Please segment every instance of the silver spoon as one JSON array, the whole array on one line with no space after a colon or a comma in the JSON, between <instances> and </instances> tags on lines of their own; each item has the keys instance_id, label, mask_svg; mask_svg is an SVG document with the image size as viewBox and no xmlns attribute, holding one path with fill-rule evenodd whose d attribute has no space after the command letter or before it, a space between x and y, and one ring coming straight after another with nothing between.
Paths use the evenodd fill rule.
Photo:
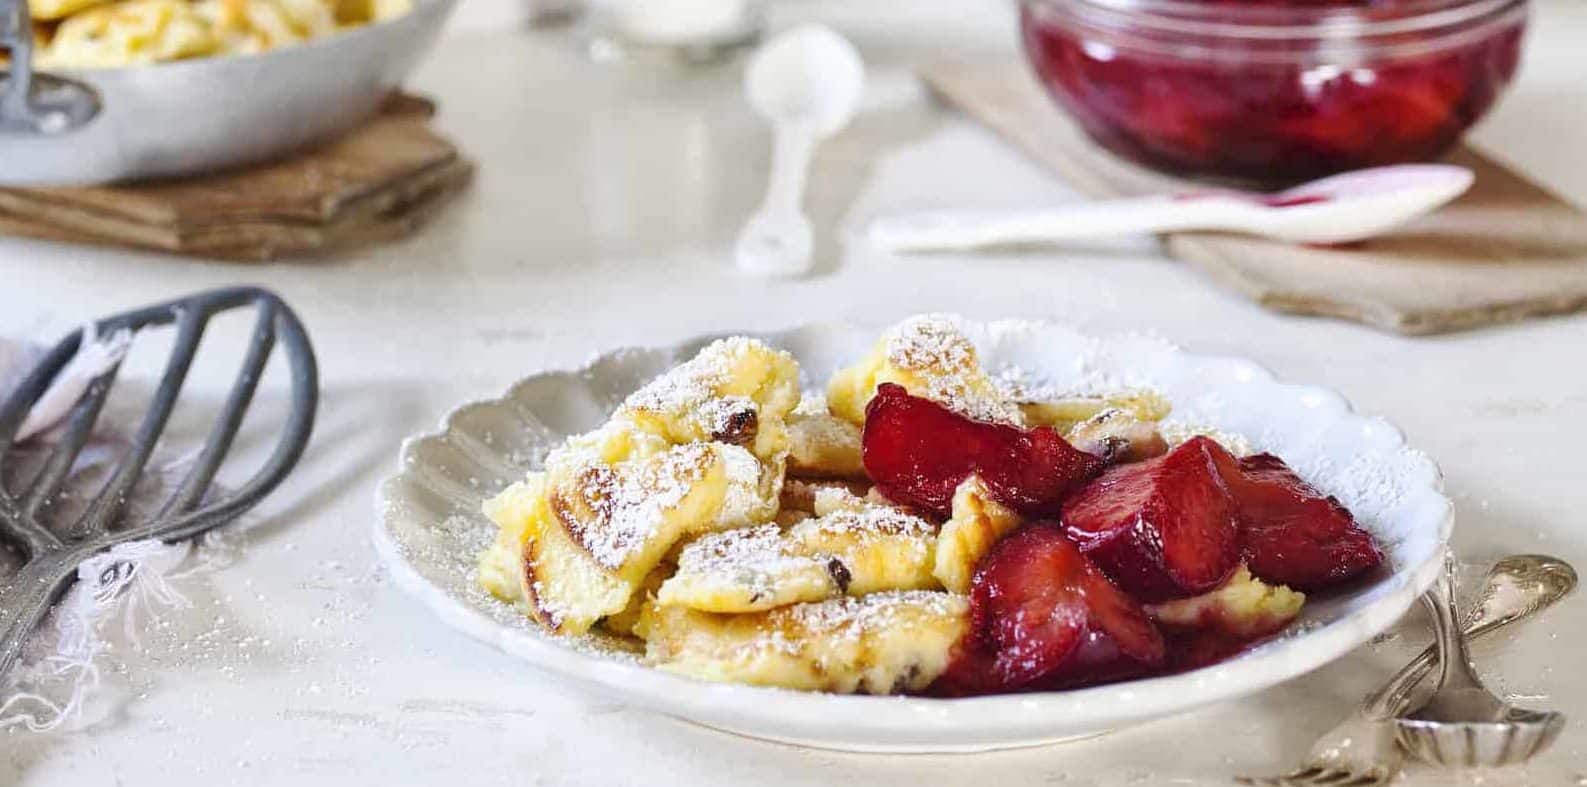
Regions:
<instances>
[{"instance_id":1,"label":"silver spoon","mask_svg":"<svg viewBox=\"0 0 1587 787\"><path fill-rule=\"evenodd\" d=\"M1450 767L1493 767L1524 762L1549 747L1564 726L1564 715L1557 712L1527 710L1506 703L1484 687L1471 665L1464 638L1456 622L1452 558L1446 558L1445 569L1433 590L1422 599L1432 611L1439 650L1441 673L1437 690L1423 706L1397 722L1397 739L1410 753L1427 762Z\"/></svg>"},{"instance_id":2,"label":"silver spoon","mask_svg":"<svg viewBox=\"0 0 1587 787\"><path fill-rule=\"evenodd\" d=\"M1242 784L1286 786L1338 783L1387 784L1399 771L1404 756L1395 739L1397 726L1391 720L1406 709L1412 693L1437 664L1436 644L1430 645L1363 700L1356 712L1318 739L1299 768L1279 776L1237 778ZM1576 572L1567 562L1545 555L1509 555L1490 567L1477 603L1466 619L1465 637L1479 639L1499 629L1529 617L1571 594L1579 581Z\"/></svg>"}]
</instances>

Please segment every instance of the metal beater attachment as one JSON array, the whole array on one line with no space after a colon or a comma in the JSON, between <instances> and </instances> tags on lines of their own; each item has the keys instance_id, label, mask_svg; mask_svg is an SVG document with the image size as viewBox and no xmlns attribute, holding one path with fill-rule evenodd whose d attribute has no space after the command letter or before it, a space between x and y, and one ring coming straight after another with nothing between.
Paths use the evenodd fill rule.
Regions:
<instances>
[{"instance_id":1,"label":"metal beater attachment","mask_svg":"<svg viewBox=\"0 0 1587 787\"><path fill-rule=\"evenodd\" d=\"M58 493L89 437L119 372L119 361L94 378L68 414L59 439L40 468L21 489L6 487L7 461L14 462L17 433L31 409L83 345L84 330L74 331L53 348L0 408L0 535L23 553L25 562L16 574L0 584L0 676L4 676L14 664L28 636L75 577L77 566L85 559L119 544L153 538L171 542L190 538L235 519L275 488L295 465L310 438L318 399L317 367L312 348L299 318L275 294L259 288L239 287L211 291L106 318L95 323L95 336L171 324L178 333L162 379L129 446L83 514L72 521L47 524L41 515ZM168 421L207 324L216 314L250 308L257 317L239 374L195 462L152 517L135 521L123 514L128 497L141 478ZM274 450L257 474L233 492L207 500L215 475L225 459L252 400L260 377L278 341L284 351L291 378L290 408Z\"/></svg>"}]
</instances>

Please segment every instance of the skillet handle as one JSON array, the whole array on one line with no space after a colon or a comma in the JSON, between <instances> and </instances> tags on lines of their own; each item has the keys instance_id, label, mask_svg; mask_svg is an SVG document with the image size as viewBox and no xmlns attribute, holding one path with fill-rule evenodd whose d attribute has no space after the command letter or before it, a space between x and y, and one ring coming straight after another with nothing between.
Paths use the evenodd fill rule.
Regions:
<instances>
[{"instance_id":1,"label":"skillet handle","mask_svg":"<svg viewBox=\"0 0 1587 787\"><path fill-rule=\"evenodd\" d=\"M32 54L34 40L28 0L0 0L0 48L9 54L8 74L4 93L0 93L0 131L29 124L32 114L29 99L33 89Z\"/></svg>"},{"instance_id":2,"label":"skillet handle","mask_svg":"<svg viewBox=\"0 0 1587 787\"><path fill-rule=\"evenodd\" d=\"M86 125L99 114L101 102L97 91L82 82L35 72L33 60L34 40L28 0L0 0L0 50L9 54L9 65L0 75L0 135L53 135L68 132Z\"/></svg>"}]
</instances>

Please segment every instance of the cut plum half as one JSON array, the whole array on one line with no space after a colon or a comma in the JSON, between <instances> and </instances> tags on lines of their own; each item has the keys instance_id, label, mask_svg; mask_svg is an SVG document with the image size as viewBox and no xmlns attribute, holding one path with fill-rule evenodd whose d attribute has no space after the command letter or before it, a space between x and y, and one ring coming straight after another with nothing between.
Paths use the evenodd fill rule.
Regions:
<instances>
[{"instance_id":1,"label":"cut plum half","mask_svg":"<svg viewBox=\"0 0 1587 787\"><path fill-rule=\"evenodd\" d=\"M1156 602L1197 595L1214 589L1230 577L1240 561L1240 530L1236 508L1210 453L1217 445L1207 438L1196 437L1165 455L1143 462L1114 467L1073 494L1063 507L1062 519L1067 536L1125 590L1141 601Z\"/></svg>"},{"instance_id":2,"label":"cut plum half","mask_svg":"<svg viewBox=\"0 0 1587 787\"><path fill-rule=\"evenodd\" d=\"M1281 459L1270 454L1259 454L1236 460L1226 452L1215 458L1237 506L1243 530L1245 559L1253 575L1264 582L1286 585L1302 591L1318 590L1360 575L1380 565L1385 557L1372 535L1358 525L1350 512L1335 498L1322 493L1295 474Z\"/></svg>"},{"instance_id":3,"label":"cut plum half","mask_svg":"<svg viewBox=\"0 0 1587 787\"><path fill-rule=\"evenodd\" d=\"M863 463L868 474L888 499L945 517L950 514L953 494L958 485L972 474L980 476L994 500L1030 517L1057 516L1065 496L1102 471L1104 460L1071 446L1058 431L1047 426L1028 429L974 420L932 400L911 395L900 385L883 383L867 407L863 438Z\"/></svg>"},{"instance_id":4,"label":"cut plum half","mask_svg":"<svg viewBox=\"0 0 1587 787\"><path fill-rule=\"evenodd\" d=\"M950 667L946 682L960 692L1082 685L1155 670L1166 663L1164 638L1142 608L1112 582L1064 536L1057 522L1039 522L1028 525L997 544L984 559L973 580L970 595L971 629Z\"/></svg>"}]
</instances>

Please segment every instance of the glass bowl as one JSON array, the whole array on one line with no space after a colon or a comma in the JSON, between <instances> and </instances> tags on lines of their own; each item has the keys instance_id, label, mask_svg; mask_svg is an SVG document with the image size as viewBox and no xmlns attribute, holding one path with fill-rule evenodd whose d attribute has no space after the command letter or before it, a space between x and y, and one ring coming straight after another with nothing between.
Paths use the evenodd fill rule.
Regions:
<instances>
[{"instance_id":1,"label":"glass bowl","mask_svg":"<svg viewBox=\"0 0 1587 787\"><path fill-rule=\"evenodd\" d=\"M1527 0L1357 0L1350 3L1280 0L1022 0L1021 24L1025 53L1046 89L1098 144L1127 159L1172 174L1280 185L1358 168L1437 158L1489 109L1515 73L1527 15Z\"/></svg>"}]
</instances>

